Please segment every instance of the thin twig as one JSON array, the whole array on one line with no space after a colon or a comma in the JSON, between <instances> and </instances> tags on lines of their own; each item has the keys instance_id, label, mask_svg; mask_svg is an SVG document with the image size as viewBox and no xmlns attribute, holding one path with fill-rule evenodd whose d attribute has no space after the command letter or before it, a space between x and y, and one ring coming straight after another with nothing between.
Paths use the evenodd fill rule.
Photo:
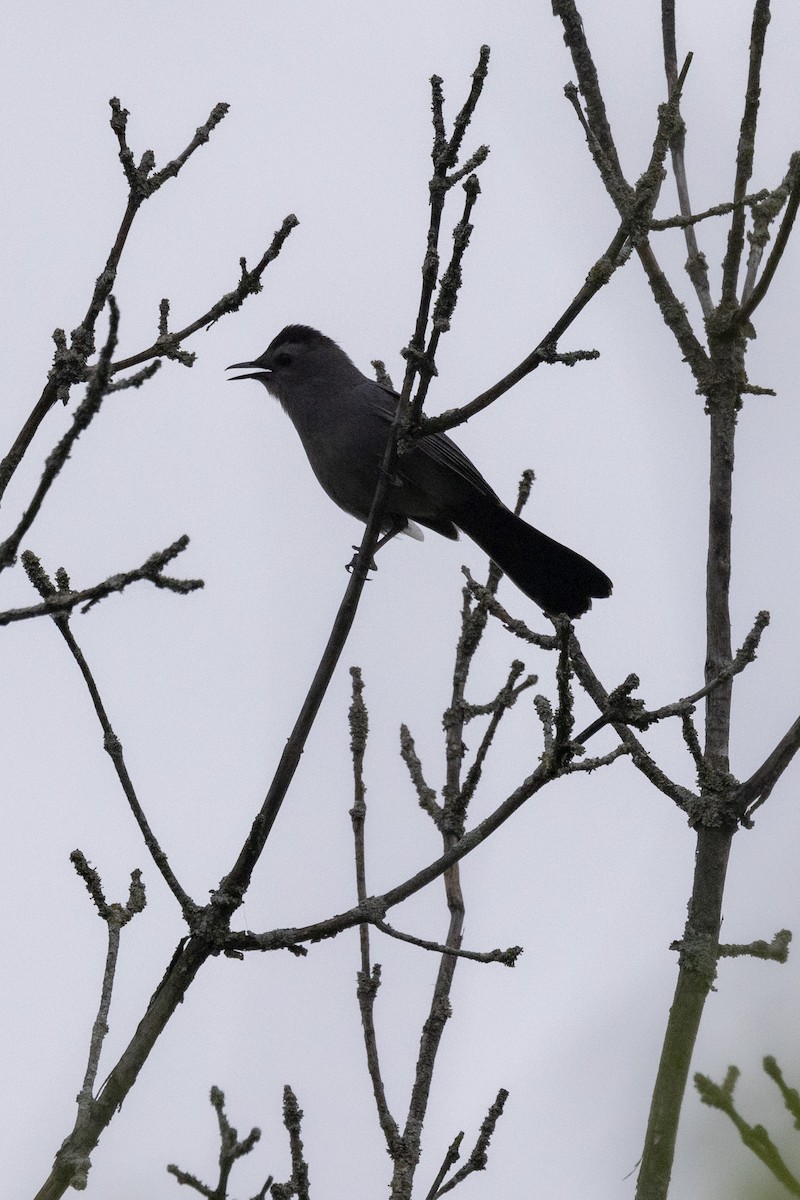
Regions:
<instances>
[{"instance_id":1,"label":"thin twig","mask_svg":"<svg viewBox=\"0 0 800 1200\"><path fill-rule=\"evenodd\" d=\"M679 119L669 144L688 256L687 271L695 289L704 317L709 317L713 310L706 259L699 248L693 224L711 214L711 210L699 216L692 216L692 212L685 161L685 143L686 131L683 119ZM662 0L662 30L665 72L670 93L675 91L678 79L677 50L675 23L675 0ZM651 222L651 228L667 228L667 223Z\"/></svg>"},{"instance_id":2,"label":"thin twig","mask_svg":"<svg viewBox=\"0 0 800 1200\"><path fill-rule=\"evenodd\" d=\"M561 774L590 773L601 768L609 766L618 759L632 753L630 747L620 744L606 754L593 757L570 761L561 770Z\"/></svg>"},{"instance_id":3,"label":"thin twig","mask_svg":"<svg viewBox=\"0 0 800 1200\"><path fill-rule=\"evenodd\" d=\"M236 312L248 296L257 294L262 290L261 278L267 266L276 259L289 235L299 222L295 214L289 214L275 233L271 243L254 268L248 269L244 258L240 258L240 278L235 288L213 303L205 312L179 331L171 332L161 332L153 344L142 351L113 363L111 369L113 375L157 356L178 358L177 347L196 332L213 324L223 316Z\"/></svg>"},{"instance_id":4,"label":"thin twig","mask_svg":"<svg viewBox=\"0 0 800 1200\"><path fill-rule=\"evenodd\" d=\"M770 620L770 614L762 609L756 616L753 625L733 659L697 691L688 696L670 704L642 713L640 728L668 717L678 716L694 707L699 700L703 699L721 685L742 671L755 660L761 637Z\"/></svg>"},{"instance_id":5,"label":"thin twig","mask_svg":"<svg viewBox=\"0 0 800 1200\"><path fill-rule=\"evenodd\" d=\"M357 978L357 995L363 1030L368 1070L372 1084L379 1122L385 1138L390 1156L394 1156L399 1146L399 1129L389 1108L381 1068L374 1017L374 1006L381 980L381 964L372 965L368 922L361 922L359 929L361 963ZM363 762L368 732L368 714L363 698L363 681L359 667L352 667L351 671L352 685L352 699L349 716L354 777L354 802L351 814L355 847L356 879L358 904L364 904L367 899L365 840L366 802L363 775Z\"/></svg>"},{"instance_id":6,"label":"thin twig","mask_svg":"<svg viewBox=\"0 0 800 1200\"><path fill-rule=\"evenodd\" d=\"M134 164L133 155L126 143L127 112L114 97L110 102L112 111L111 126L120 144L120 154L129 188L126 206L115 240L104 267L96 281L86 313L72 334L69 346L62 329L55 332L56 350L53 366L40 397L8 452L0 464L0 500L43 420L58 398L66 402L72 385L86 378L87 363L95 348L95 324L112 293L122 254L135 217L147 195L152 194L169 177L174 177L193 152L208 139L208 135L224 116L228 106L217 104L205 124L199 128L186 149L156 176L147 179L155 164L152 152L146 151L138 168ZM0 569L7 564L0 558Z\"/></svg>"},{"instance_id":7,"label":"thin twig","mask_svg":"<svg viewBox=\"0 0 800 1200\"><path fill-rule=\"evenodd\" d=\"M498 1120L503 1112L504 1106L509 1094L506 1089L501 1088L482 1123L475 1145L466 1162L435 1194L436 1200L443 1195L452 1190L472 1173L485 1170L488 1160L488 1148Z\"/></svg>"},{"instance_id":8,"label":"thin twig","mask_svg":"<svg viewBox=\"0 0 800 1200\"><path fill-rule=\"evenodd\" d=\"M144 909L146 903L145 890L139 869L132 871L128 900L124 905L117 903L110 904L106 901L98 872L90 866L82 853L76 850L69 857L79 876L84 880L101 918L107 926L108 946L98 1012L93 1024L87 1065L82 1086L77 1098L78 1112L77 1123L81 1123L85 1118L92 1103L94 1086L97 1076L103 1043L108 1032L108 1018L112 996L122 928Z\"/></svg>"},{"instance_id":9,"label":"thin twig","mask_svg":"<svg viewBox=\"0 0 800 1200\"><path fill-rule=\"evenodd\" d=\"M184 535L170 546L150 556L140 567L113 575L100 583L77 591L58 592L53 589L42 604L0 612L0 626L38 617L70 613L78 606L85 605L84 612L107 596L120 592L133 583L145 580L159 587L182 594L202 588L205 582L198 579L174 579L163 574L163 568L188 546L189 538ZM43 570L37 556L30 551L24 551L20 557L30 578Z\"/></svg>"},{"instance_id":10,"label":"thin twig","mask_svg":"<svg viewBox=\"0 0 800 1200\"><path fill-rule=\"evenodd\" d=\"M0 546L0 570L10 566L15 560L20 543L38 514L46 496L67 460L78 438L96 416L107 393L110 376L110 363L117 344L119 323L119 310L112 294L108 295L109 316L108 334L95 371L87 389L85 397L76 410L69 428L47 458L41 478L27 507L24 511L14 531Z\"/></svg>"},{"instance_id":11,"label":"thin twig","mask_svg":"<svg viewBox=\"0 0 800 1200\"><path fill-rule=\"evenodd\" d=\"M407 726L402 723L400 731L400 748L401 756L407 767L411 781L416 791L420 807L430 815L437 827L441 828L443 809L436 799L436 792L425 781L421 762L416 752L414 740Z\"/></svg>"},{"instance_id":12,"label":"thin twig","mask_svg":"<svg viewBox=\"0 0 800 1200\"><path fill-rule=\"evenodd\" d=\"M738 1068L730 1067L723 1085L716 1084L709 1078L699 1073L694 1076L694 1082L702 1102L725 1113L736 1127L744 1144L760 1160L791 1195L800 1196L800 1179L790 1171L764 1127L760 1125L752 1126L741 1117L735 1106L733 1098L734 1088L739 1075Z\"/></svg>"},{"instance_id":13,"label":"thin twig","mask_svg":"<svg viewBox=\"0 0 800 1200\"><path fill-rule=\"evenodd\" d=\"M697 798L692 792L671 780L657 765L627 724L611 721L613 727L628 751L634 764L650 782L687 812L696 802ZM602 685L587 661L573 632L570 647L571 659L576 675L584 689L604 714L609 710L609 694ZM586 735L584 731L576 740L582 744Z\"/></svg>"},{"instance_id":14,"label":"thin twig","mask_svg":"<svg viewBox=\"0 0 800 1200\"><path fill-rule=\"evenodd\" d=\"M763 1060L763 1068L768 1077L773 1080L780 1091L786 1108L794 1120L795 1129L800 1129L800 1093L794 1088L790 1088L785 1082L782 1072L773 1056L766 1056Z\"/></svg>"},{"instance_id":15,"label":"thin twig","mask_svg":"<svg viewBox=\"0 0 800 1200\"><path fill-rule=\"evenodd\" d=\"M560 338L598 292L607 284L618 267L628 260L623 251L628 237L622 225L607 248L590 269L581 288L565 310L532 351L514 368L493 385L481 393L468 403L456 409L450 409L434 417L427 417L419 423L418 436L422 437L450 430L464 423L498 399L543 363L556 361L554 349Z\"/></svg>"},{"instance_id":16,"label":"thin twig","mask_svg":"<svg viewBox=\"0 0 800 1200\"><path fill-rule=\"evenodd\" d=\"M185 919L192 925L200 910L198 906L183 888L174 873L167 858L150 826L140 803L126 765L121 744L112 727L92 672L69 626L68 618L64 616L55 617L55 622L83 676L103 732L104 747L109 755L129 805L148 849L162 876L178 902Z\"/></svg>"},{"instance_id":17,"label":"thin twig","mask_svg":"<svg viewBox=\"0 0 800 1200\"><path fill-rule=\"evenodd\" d=\"M770 19L770 0L755 0L751 31L748 76L738 144L733 199L736 206L733 213L723 265L721 303L724 310L733 310L736 303L736 290L745 238L745 211L741 205L752 172L760 98L760 77L767 29Z\"/></svg>"},{"instance_id":18,"label":"thin twig","mask_svg":"<svg viewBox=\"0 0 800 1200\"><path fill-rule=\"evenodd\" d=\"M718 957L751 957L760 959L764 961L775 961L784 964L788 959L789 947L792 940L792 932L784 929L777 932L770 942L761 939L745 944L718 944Z\"/></svg>"},{"instance_id":19,"label":"thin twig","mask_svg":"<svg viewBox=\"0 0 800 1200\"><path fill-rule=\"evenodd\" d=\"M507 682L490 706L491 718L485 730L479 746L461 787L460 798L460 807L464 815L479 783L486 758L503 717L513 706L522 693L538 682L536 675L529 675L517 685L516 681L524 668L524 664L516 659L511 665ZM475 707L471 706L468 716L473 715Z\"/></svg>"},{"instance_id":20,"label":"thin twig","mask_svg":"<svg viewBox=\"0 0 800 1200\"><path fill-rule=\"evenodd\" d=\"M553 0L553 13L561 22L564 33L564 39L572 57L578 79L580 90L586 104L589 125L600 149L617 176L623 180L623 173L611 130L595 66L584 33L582 19L573 0Z\"/></svg>"},{"instance_id":21,"label":"thin twig","mask_svg":"<svg viewBox=\"0 0 800 1200\"><path fill-rule=\"evenodd\" d=\"M441 1167L426 1197L426 1200L435 1200L440 1186L451 1168L459 1158L460 1148L464 1135L463 1131L457 1134L447 1151Z\"/></svg>"},{"instance_id":22,"label":"thin twig","mask_svg":"<svg viewBox=\"0 0 800 1200\"><path fill-rule=\"evenodd\" d=\"M211 901L220 913L225 912L230 916L240 905L298 766L304 747L352 626L383 525L383 517L395 459L400 428L400 408L391 428L369 515L358 552L353 562L348 584L315 675L287 742L260 810L232 868L221 881Z\"/></svg>"},{"instance_id":23,"label":"thin twig","mask_svg":"<svg viewBox=\"0 0 800 1200\"><path fill-rule=\"evenodd\" d=\"M746 323L766 295L782 257L791 234L800 204L800 154L794 154L792 160L794 177L792 182L785 213L774 242L773 247L760 277L748 295L745 288L745 299L739 314L740 323Z\"/></svg>"},{"instance_id":24,"label":"thin twig","mask_svg":"<svg viewBox=\"0 0 800 1200\"><path fill-rule=\"evenodd\" d=\"M553 651L558 649L558 640L553 634L542 634L529 629L522 620L511 616L508 612L497 600L491 591L475 581L468 568L462 565L462 572L467 580L467 586L471 594L482 603L488 613L495 617L503 624L506 629L521 640L533 645L540 649Z\"/></svg>"},{"instance_id":25,"label":"thin twig","mask_svg":"<svg viewBox=\"0 0 800 1200\"><path fill-rule=\"evenodd\" d=\"M480 51L478 64L473 74L471 91L455 120L451 139L446 138L444 118L444 100L441 77L433 76L431 80L434 135L432 149L433 173L429 182L430 214L426 251L423 263L421 292L414 332L404 353L406 368L401 397L401 409L405 423L410 416L409 401L414 378L420 375L418 394L413 404L414 421L419 419L428 384L435 371L432 350L426 346L425 336L439 274L439 241L446 196L456 179L447 177L458 161L464 136L479 100L487 72L490 50L485 44ZM466 166L471 170L479 164L473 157ZM477 193L470 197L468 192L467 201L471 208ZM488 148L481 147L482 159L488 154Z\"/></svg>"},{"instance_id":26,"label":"thin twig","mask_svg":"<svg viewBox=\"0 0 800 1200\"><path fill-rule=\"evenodd\" d=\"M437 1057L445 1027L451 1013L450 997L458 958L457 952L461 949L465 909L458 864L455 860L444 872L445 895L449 916L448 928L427 1017L422 1031L407 1116L403 1129L401 1152L393 1156L392 1195L410 1195L420 1155L421 1139ZM443 718L445 737L445 782L442 792L443 803L439 825L445 855L463 838L466 806L461 784L461 776L465 751L463 737L466 714L465 691L470 668L487 623L487 613L479 601L473 608L465 593L462 611L462 626L456 649L450 702ZM496 589L501 574L495 569L490 569L488 588L490 594ZM520 489L526 496L530 484Z\"/></svg>"},{"instance_id":27,"label":"thin twig","mask_svg":"<svg viewBox=\"0 0 800 1200\"><path fill-rule=\"evenodd\" d=\"M668 218L653 218L650 223L650 231L657 232L673 229L683 229L690 228L704 221L718 216L729 215L736 206L733 202L724 202L710 207L698 213L687 213ZM746 207L754 208L760 203L767 199L771 194L766 188L755 193L749 194L740 203Z\"/></svg>"},{"instance_id":28,"label":"thin twig","mask_svg":"<svg viewBox=\"0 0 800 1200\"><path fill-rule=\"evenodd\" d=\"M172 1163L167 1166L167 1172L174 1176L178 1183L190 1187L208 1200L228 1200L228 1183L233 1166L238 1160L251 1152L261 1139L261 1130L254 1127L246 1137L240 1141L237 1130L231 1125L225 1110L225 1095L218 1087L212 1086L210 1093L210 1102L217 1115L220 1149L218 1158L219 1176L216 1186L212 1188L204 1184L195 1176L182 1170Z\"/></svg>"},{"instance_id":29,"label":"thin twig","mask_svg":"<svg viewBox=\"0 0 800 1200\"><path fill-rule=\"evenodd\" d=\"M518 958L523 951L522 947L516 946L505 949L497 949L487 952L470 951L461 949L448 945L424 939L398 931L383 920L377 919L371 923L380 931L388 936L429 951L445 955L450 955L482 963L492 963L497 962L509 967L515 966Z\"/></svg>"},{"instance_id":30,"label":"thin twig","mask_svg":"<svg viewBox=\"0 0 800 1200\"><path fill-rule=\"evenodd\" d=\"M627 185L621 173L607 185L609 195L623 220L623 230L633 214L638 232L636 249L659 309L704 393L708 385L708 355L694 332L685 310L660 267L646 234L663 176L663 159L673 135L680 126L680 96L682 84L688 65L687 60L666 105L661 105L650 165L635 188L636 201L624 201ZM609 163L617 159L610 133L606 134L607 121L596 72L580 15L573 0L557 0L553 9L561 19L581 90L587 100L587 113L593 134L606 152ZM592 122L595 113L599 113L596 129Z\"/></svg>"},{"instance_id":31,"label":"thin twig","mask_svg":"<svg viewBox=\"0 0 800 1200\"><path fill-rule=\"evenodd\" d=\"M301 1125L303 1113L298 1104L295 1094L290 1086L286 1085L284 1089L284 1109L283 1114L284 1124L289 1134L292 1169L291 1183L298 1200L309 1200L309 1176L308 1167L304 1157L304 1150L301 1135Z\"/></svg>"},{"instance_id":32,"label":"thin twig","mask_svg":"<svg viewBox=\"0 0 800 1200\"><path fill-rule=\"evenodd\" d=\"M800 717L792 725L776 747L750 777L739 785L733 795L734 807L749 819L754 811L765 802L775 785L789 765L800 748Z\"/></svg>"}]
</instances>

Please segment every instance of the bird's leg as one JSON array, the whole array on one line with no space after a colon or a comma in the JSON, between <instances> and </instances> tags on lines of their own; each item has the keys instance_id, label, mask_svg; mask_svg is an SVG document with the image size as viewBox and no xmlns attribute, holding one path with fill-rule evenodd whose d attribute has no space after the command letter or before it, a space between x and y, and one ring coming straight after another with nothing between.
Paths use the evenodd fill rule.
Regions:
<instances>
[{"instance_id":1,"label":"bird's leg","mask_svg":"<svg viewBox=\"0 0 800 1200\"><path fill-rule=\"evenodd\" d=\"M390 514L389 517L390 524L388 529L381 537L376 544L373 554L376 555L378 551L389 541L406 528L408 521L406 517L395 514ZM354 546L352 547L356 552L351 561L347 564L346 568L348 572L352 571L355 565L360 547ZM377 570L377 566L373 558L369 565L369 570Z\"/></svg>"},{"instance_id":2,"label":"bird's leg","mask_svg":"<svg viewBox=\"0 0 800 1200\"><path fill-rule=\"evenodd\" d=\"M376 544L374 553L376 554L385 544L397 535L405 530L408 524L408 519L404 516L396 514L390 514L391 525L387 532L380 538Z\"/></svg>"}]
</instances>

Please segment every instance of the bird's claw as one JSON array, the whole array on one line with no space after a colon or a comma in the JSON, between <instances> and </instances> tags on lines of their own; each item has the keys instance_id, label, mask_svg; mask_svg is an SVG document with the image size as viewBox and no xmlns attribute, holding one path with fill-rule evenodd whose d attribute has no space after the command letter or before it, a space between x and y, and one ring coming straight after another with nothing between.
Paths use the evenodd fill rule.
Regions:
<instances>
[{"instance_id":1,"label":"bird's claw","mask_svg":"<svg viewBox=\"0 0 800 1200\"><path fill-rule=\"evenodd\" d=\"M346 566L347 573L351 573L355 567L358 557L360 549L360 546L354 546L352 547L356 552L350 562ZM368 570L377 571L377 565L373 557L368 567Z\"/></svg>"}]
</instances>

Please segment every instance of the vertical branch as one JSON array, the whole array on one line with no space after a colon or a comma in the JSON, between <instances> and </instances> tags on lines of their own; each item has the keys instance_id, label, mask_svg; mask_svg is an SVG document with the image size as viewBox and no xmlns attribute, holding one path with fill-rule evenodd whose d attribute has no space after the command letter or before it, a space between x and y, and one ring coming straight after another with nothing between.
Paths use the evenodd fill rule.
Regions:
<instances>
[{"instance_id":1,"label":"vertical branch","mask_svg":"<svg viewBox=\"0 0 800 1200\"><path fill-rule=\"evenodd\" d=\"M692 1056L707 997L716 977L720 923L729 853L737 822L732 803L725 812L725 797L731 781L728 773L732 678L723 678L706 696L705 749L699 777L703 801L697 826L697 844L693 884L684 936L680 946L679 974L654 1088L637 1191L637 1200L664 1200L668 1190L681 1111ZM710 426L709 519L706 603L706 683L717 678L731 663L730 587L731 567L732 491L736 414L739 402L737 383L743 377L744 333L735 338L709 338L716 386L709 396Z\"/></svg>"},{"instance_id":2,"label":"vertical branch","mask_svg":"<svg viewBox=\"0 0 800 1200\"><path fill-rule=\"evenodd\" d=\"M443 80L435 74L431 79L433 136L432 157L434 168L429 185L431 213L427 238L427 247L422 270L423 281L415 327L408 349L406 370L402 391L405 400L409 397L414 376L419 369L425 345L425 333L438 277L439 263L439 237L447 192L454 181L448 179L448 173L457 163L465 133L474 113L487 75L490 50L485 44L480 51L478 65L473 73L470 93L455 120L451 139L447 139L445 130ZM471 168L475 163L474 155L467 165ZM428 369L425 373L429 379L431 373Z\"/></svg>"},{"instance_id":3,"label":"vertical branch","mask_svg":"<svg viewBox=\"0 0 800 1200\"><path fill-rule=\"evenodd\" d=\"M374 1019L374 1006L381 979L380 963L371 964L369 926L365 921L359 927L361 965L357 978L357 998L361 1017L368 1067L380 1125L385 1137L389 1154L394 1158L399 1151L399 1130L388 1106L381 1070ZM363 763L368 731L368 714L363 698L363 681L360 669L354 666L351 670L352 684L352 701L349 715L354 774L354 805L350 812L354 834L357 894L359 905L367 900L365 850L366 790L363 778Z\"/></svg>"},{"instance_id":4,"label":"vertical branch","mask_svg":"<svg viewBox=\"0 0 800 1200\"><path fill-rule=\"evenodd\" d=\"M704 801L697 823L697 844L693 885L683 940L680 945L679 973L654 1087L636 1196L638 1200L665 1200L668 1190L681 1111L693 1052L707 997L715 979L723 898L730 847L738 823L730 805L725 809L726 791L731 781L728 772L732 681L729 677L713 688L706 698L705 752L700 782ZM732 483L737 397L723 386L709 401L711 446L707 588L707 641L706 682L715 678L731 661L729 592L731 564ZM727 346L728 364L743 349L743 344Z\"/></svg>"},{"instance_id":5,"label":"vertical branch","mask_svg":"<svg viewBox=\"0 0 800 1200\"><path fill-rule=\"evenodd\" d=\"M451 702L444 716L446 767L446 781L443 790L443 809L436 819L442 834L444 852L450 851L463 835L466 816L466 804L461 783L461 774L465 750L463 739L466 712L465 691L471 663L488 621L488 605L481 601L471 604L469 590L465 588L461 631L455 657ZM446 1022L450 1014L450 994L458 958L456 954L442 954L428 1017L423 1029L409 1110L402 1139L404 1153L396 1159L392 1183L391 1200L407 1200L411 1195L416 1167L419 1160L421 1133L427 1108L436 1057ZM457 861L444 875L446 901L450 914L445 946L460 950L465 912L459 866ZM500 569L491 563L486 591L489 597L494 596L501 577ZM525 473L516 510L520 510L530 491L532 474Z\"/></svg>"},{"instance_id":6,"label":"vertical branch","mask_svg":"<svg viewBox=\"0 0 800 1200\"><path fill-rule=\"evenodd\" d=\"M585 101L589 125L598 147L613 173L625 188L623 173L608 119L595 65L585 37L582 19L573 0L552 0L553 13L561 21L564 32L564 40L570 52L579 82L580 91Z\"/></svg>"},{"instance_id":7,"label":"vertical branch","mask_svg":"<svg viewBox=\"0 0 800 1200\"><path fill-rule=\"evenodd\" d=\"M116 773L145 843L165 881L180 905L182 913L190 925L197 915L198 907L181 885L172 869L168 859L152 829L140 802L125 761L122 744L112 726L91 669L71 630L68 614L55 617L55 623L65 641L83 676L103 732L103 746L111 759Z\"/></svg>"},{"instance_id":8,"label":"vertical branch","mask_svg":"<svg viewBox=\"0 0 800 1200\"><path fill-rule=\"evenodd\" d=\"M296 1195L298 1200L309 1200L309 1174L304 1155L304 1150L301 1134L301 1124L303 1115L291 1086L287 1085L284 1088L284 1107L283 1112L284 1124L289 1134L292 1174L287 1195Z\"/></svg>"},{"instance_id":9,"label":"vertical branch","mask_svg":"<svg viewBox=\"0 0 800 1200\"><path fill-rule=\"evenodd\" d=\"M91 1106L103 1043L108 1030L108 1021L120 944L121 930L135 914L143 911L146 902L144 885L141 880L141 871L135 869L131 875L131 882L127 904L109 904L103 895L98 873L89 865L81 852L75 850L70 857L79 875L84 879L101 917L106 924L108 933L108 945L98 1012L92 1031L87 1066L82 1087L77 1098L78 1108L78 1123L82 1120Z\"/></svg>"},{"instance_id":10,"label":"vertical branch","mask_svg":"<svg viewBox=\"0 0 800 1200\"><path fill-rule=\"evenodd\" d=\"M746 211L742 202L752 173L760 95L760 77L767 27L770 20L770 0L755 0L751 33L748 77L738 147L733 199L735 205L731 220L726 253L723 264L722 303L727 309L736 304L736 290L741 259L744 248Z\"/></svg>"},{"instance_id":11,"label":"vertical branch","mask_svg":"<svg viewBox=\"0 0 800 1200\"><path fill-rule=\"evenodd\" d=\"M681 1109L692 1054L705 1002L715 979L723 894L731 841L737 826L733 781L728 771L732 690L730 605L732 496L736 419L746 381L744 361L749 330L737 310L736 290L745 237L747 187L752 171L760 92L760 74L769 15L769 0L755 0L750 47L749 71L737 153L732 216L723 270L722 301L715 311L711 303L704 261L693 237L688 242L692 277L706 319L709 353L705 352L656 260L645 235L635 246L665 321L674 334L707 402L710 424L709 504L706 603L706 684L719 680L706 696L705 748L699 766L701 802L693 814L697 835L695 872L687 922L680 950L679 974L654 1090L637 1190L638 1200L664 1200L668 1188ZM625 193L593 63L574 0L553 0L554 13L561 19L586 104L590 148L615 204ZM682 214L691 214L683 164L684 129L678 109L682 79L677 67L674 0L661 0L665 66L670 90L670 105L661 110L659 134L654 144L653 167L658 165L659 138L667 136L676 168ZM636 189L636 201L648 202L641 180ZM653 205L645 203L648 219Z\"/></svg>"},{"instance_id":12,"label":"vertical branch","mask_svg":"<svg viewBox=\"0 0 800 1200\"><path fill-rule=\"evenodd\" d=\"M680 1114L692 1057L706 1000L715 976L722 900L733 829L704 828L699 831L693 885L685 936L680 946L680 969L672 1006L670 1011L651 1103L635 1200L666 1200L674 1158Z\"/></svg>"},{"instance_id":13,"label":"vertical branch","mask_svg":"<svg viewBox=\"0 0 800 1200\"><path fill-rule=\"evenodd\" d=\"M60 1186L51 1192L40 1191L39 1197L61 1195L66 1188L85 1189L91 1163L87 1146L81 1144L82 1133L91 1123L96 1105L94 1091L103 1045L108 1032L108 1020L114 985L122 928L146 906L145 890L139 869L132 872L127 904L109 903L105 898L98 872L90 866L82 853L76 849L70 856L70 860L85 884L101 918L107 926L108 944L98 1012L92 1027L87 1065L82 1086L77 1097L77 1113L73 1132L60 1149Z\"/></svg>"},{"instance_id":14,"label":"vertical branch","mask_svg":"<svg viewBox=\"0 0 800 1200\"><path fill-rule=\"evenodd\" d=\"M89 1055L84 1080L77 1099L79 1122L90 1107L103 1043L108 1030L108 1019L121 937L121 923L117 920L107 919L108 943L100 1002L91 1035Z\"/></svg>"},{"instance_id":15,"label":"vertical branch","mask_svg":"<svg viewBox=\"0 0 800 1200\"><path fill-rule=\"evenodd\" d=\"M706 623L707 645L705 675L707 684L729 666L732 657L730 609L729 602L731 570L732 493L734 458L734 441L738 396L723 393L710 399L710 438L709 513L706 603ZM733 680L727 679L714 688L706 698L706 729L705 754L707 765L716 772L727 773L729 763L730 712Z\"/></svg>"},{"instance_id":16,"label":"vertical branch","mask_svg":"<svg viewBox=\"0 0 800 1200\"><path fill-rule=\"evenodd\" d=\"M711 297L706 258L700 251L694 226L690 224L683 227L688 254L686 268L699 300L704 318L709 317L713 310L713 302ZM688 217L692 215L692 210L685 164L685 145L686 129L681 117L671 140L670 151L681 216ZM662 0L662 31L665 71L670 95L674 94L677 88L678 74L675 17L675 0Z\"/></svg>"},{"instance_id":17,"label":"vertical branch","mask_svg":"<svg viewBox=\"0 0 800 1200\"><path fill-rule=\"evenodd\" d=\"M745 379L744 361L748 331L741 321L729 324L729 315L736 305L736 289L744 242L745 219L744 196L751 176L759 102L760 70L769 15L769 0L756 0L751 38L749 74L737 156L734 207L724 264L721 306L707 320L711 366L707 379L710 447L708 541L706 580L706 683L723 676L706 697L704 752L699 774L703 802L696 818L697 844L693 885L684 935L680 945L679 974L654 1088L637 1190L637 1200L664 1200L668 1191L681 1109L693 1052L707 997L716 977L722 906L730 848L737 825L729 766L732 677L725 677L732 660L730 606L732 499L736 421Z\"/></svg>"},{"instance_id":18,"label":"vertical branch","mask_svg":"<svg viewBox=\"0 0 800 1200\"><path fill-rule=\"evenodd\" d=\"M391 1200L408 1200L412 1191L414 1175L419 1160L421 1135L428 1104L435 1062L445 1025L450 1013L449 997L458 959L455 954L442 954L428 1016L423 1028L410 1103L403 1134L404 1153L396 1159L391 1188ZM463 629L456 661L451 705L445 718L446 738L446 783L444 791L445 804L441 824L444 853L455 845L460 835L453 827L453 806L459 795L461 769L464 751L462 739L464 718L464 690L468 668L463 661L464 633ZM444 879L449 921L445 945L449 948L460 949L465 911L458 862L445 871ZM465 603L464 628L473 614Z\"/></svg>"}]
</instances>

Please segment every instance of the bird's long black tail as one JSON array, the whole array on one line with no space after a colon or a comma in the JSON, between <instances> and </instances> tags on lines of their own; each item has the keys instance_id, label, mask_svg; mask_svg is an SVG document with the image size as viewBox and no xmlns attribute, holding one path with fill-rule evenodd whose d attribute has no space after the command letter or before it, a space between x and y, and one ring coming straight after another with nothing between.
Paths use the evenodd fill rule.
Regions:
<instances>
[{"instance_id":1,"label":"bird's long black tail","mask_svg":"<svg viewBox=\"0 0 800 1200\"><path fill-rule=\"evenodd\" d=\"M455 524L484 550L520 590L550 615L565 614L571 618L579 617L591 607L592 598L607 598L612 592L612 581L597 567L581 555L552 539L524 521L499 502L483 498L479 504L474 501L458 512L450 514Z\"/></svg>"}]
</instances>

